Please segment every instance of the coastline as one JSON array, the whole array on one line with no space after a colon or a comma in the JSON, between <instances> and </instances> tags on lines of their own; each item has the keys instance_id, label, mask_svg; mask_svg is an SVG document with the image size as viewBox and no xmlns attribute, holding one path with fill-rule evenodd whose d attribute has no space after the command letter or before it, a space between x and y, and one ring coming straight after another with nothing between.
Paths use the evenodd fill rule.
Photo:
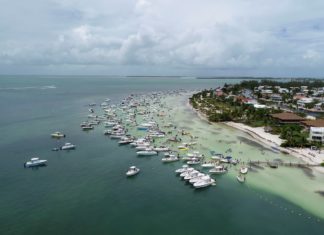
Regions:
<instances>
[{"instance_id":1,"label":"coastline","mask_svg":"<svg viewBox=\"0 0 324 235\"><path fill-rule=\"evenodd\" d=\"M281 147L282 139L279 138L279 136L268 133L264 131L262 127L258 128L251 127L241 123L231 122L220 122L220 123L232 128L234 128L248 134L253 140L269 148L274 148L286 154L289 154L304 162L312 165L317 164L324 162L324 152L320 154L316 151L304 148L293 148ZM188 100L187 104L198 116L199 118L212 124L213 123L208 120L207 116L198 110L192 107ZM311 168L315 170L320 173L324 174L324 167L319 166Z\"/></svg>"}]
</instances>

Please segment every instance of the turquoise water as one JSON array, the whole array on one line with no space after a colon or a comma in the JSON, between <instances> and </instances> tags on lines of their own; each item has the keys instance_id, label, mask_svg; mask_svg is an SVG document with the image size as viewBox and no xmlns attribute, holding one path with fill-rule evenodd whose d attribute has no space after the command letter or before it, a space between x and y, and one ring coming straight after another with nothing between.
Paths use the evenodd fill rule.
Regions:
<instances>
[{"instance_id":1,"label":"turquoise water","mask_svg":"<svg viewBox=\"0 0 324 235\"><path fill-rule=\"evenodd\" d=\"M73 77L26 76L10 77L1 76L0 81L0 130L2 134L0 138L1 159L0 170L0 234L166 234L322 234L324 222L318 217L277 194L247 184L242 186L228 176L222 176L217 179L217 186L202 190L195 190L175 176L174 172L182 163L162 164L159 158L138 158L129 146L118 147L116 142L102 136L102 127L86 133L81 131L79 125L88 113L86 104L93 102L99 102L108 97L115 103L131 93L144 93L158 90L191 89L210 88L239 80L204 80L173 78ZM49 160L48 166L34 170L23 168L23 162L35 155ZM77 144L77 150L68 152L51 152L50 149L66 141ZM124 173L131 164L139 165L142 170L141 174L131 179L126 179ZM184 121L183 125L189 125L192 120L198 121L197 117L188 109L180 109ZM57 129L67 134L67 139L60 141L55 141L48 136Z\"/></svg>"}]
</instances>

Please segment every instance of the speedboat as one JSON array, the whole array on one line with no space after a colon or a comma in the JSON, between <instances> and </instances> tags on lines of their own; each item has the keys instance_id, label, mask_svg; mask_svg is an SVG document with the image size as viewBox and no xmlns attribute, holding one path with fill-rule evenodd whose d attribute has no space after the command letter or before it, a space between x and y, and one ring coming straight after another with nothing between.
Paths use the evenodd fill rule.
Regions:
<instances>
[{"instance_id":1,"label":"speedboat","mask_svg":"<svg viewBox=\"0 0 324 235\"><path fill-rule=\"evenodd\" d=\"M64 150L71 150L76 148L76 145L74 145L70 143L66 143L59 149Z\"/></svg>"},{"instance_id":2,"label":"speedboat","mask_svg":"<svg viewBox=\"0 0 324 235\"><path fill-rule=\"evenodd\" d=\"M192 158L191 160L186 162L186 164L191 165L195 165L200 164L200 160L196 158Z\"/></svg>"},{"instance_id":3,"label":"speedboat","mask_svg":"<svg viewBox=\"0 0 324 235\"><path fill-rule=\"evenodd\" d=\"M52 133L51 136L51 137L56 138L62 138L66 137L66 135L62 133L57 131L57 132Z\"/></svg>"},{"instance_id":4,"label":"speedboat","mask_svg":"<svg viewBox=\"0 0 324 235\"><path fill-rule=\"evenodd\" d=\"M226 156L228 157L222 158L220 160L221 162L226 163L230 163L232 158L231 156Z\"/></svg>"},{"instance_id":5,"label":"speedboat","mask_svg":"<svg viewBox=\"0 0 324 235\"><path fill-rule=\"evenodd\" d=\"M89 125L82 126L82 130L84 130L85 131L94 129L94 127L93 126L88 124Z\"/></svg>"},{"instance_id":6,"label":"speedboat","mask_svg":"<svg viewBox=\"0 0 324 235\"><path fill-rule=\"evenodd\" d=\"M193 171L191 172L184 177L184 180L190 181L189 180L197 177L199 173L200 174L202 174L198 171Z\"/></svg>"},{"instance_id":7,"label":"speedboat","mask_svg":"<svg viewBox=\"0 0 324 235\"><path fill-rule=\"evenodd\" d=\"M215 180L211 178L211 177L207 175L207 176L202 177L202 179L194 183L193 186L196 188L202 188L207 187L214 184L215 182Z\"/></svg>"},{"instance_id":8,"label":"speedboat","mask_svg":"<svg viewBox=\"0 0 324 235\"><path fill-rule=\"evenodd\" d=\"M27 167L31 167L42 166L46 165L47 161L48 160L41 160L38 158L31 158L31 160L24 163L24 166Z\"/></svg>"},{"instance_id":9,"label":"speedboat","mask_svg":"<svg viewBox=\"0 0 324 235\"><path fill-rule=\"evenodd\" d=\"M190 172L195 170L196 169L190 167L188 168L180 174L180 177L185 177L189 172L190 174Z\"/></svg>"},{"instance_id":10,"label":"speedboat","mask_svg":"<svg viewBox=\"0 0 324 235\"><path fill-rule=\"evenodd\" d=\"M202 166L200 167L207 168L211 168L215 167L215 163L204 163L200 165Z\"/></svg>"},{"instance_id":11,"label":"speedboat","mask_svg":"<svg viewBox=\"0 0 324 235\"><path fill-rule=\"evenodd\" d=\"M162 161L163 162L167 162L165 163L169 162L172 162L179 161L179 158L178 157L174 155L172 156L170 155L169 157L165 157L161 159Z\"/></svg>"},{"instance_id":12,"label":"speedboat","mask_svg":"<svg viewBox=\"0 0 324 235\"><path fill-rule=\"evenodd\" d=\"M152 150L159 152L165 152L171 150L169 148L164 146L159 146L161 147L156 147Z\"/></svg>"},{"instance_id":13,"label":"speedboat","mask_svg":"<svg viewBox=\"0 0 324 235\"><path fill-rule=\"evenodd\" d=\"M240 173L243 174L247 174L248 172L248 167L241 167L240 169Z\"/></svg>"},{"instance_id":14,"label":"speedboat","mask_svg":"<svg viewBox=\"0 0 324 235\"><path fill-rule=\"evenodd\" d=\"M188 170L189 166L187 165L183 165L183 166L175 171L175 173L180 174L187 170Z\"/></svg>"},{"instance_id":15,"label":"speedboat","mask_svg":"<svg viewBox=\"0 0 324 235\"><path fill-rule=\"evenodd\" d=\"M132 143L133 139L132 138L124 137L122 138L121 139L118 143L118 144L123 145L124 145Z\"/></svg>"},{"instance_id":16,"label":"speedboat","mask_svg":"<svg viewBox=\"0 0 324 235\"><path fill-rule=\"evenodd\" d=\"M159 154L155 151L151 150L144 150L142 151L138 151L137 154L139 156L149 156L155 155Z\"/></svg>"},{"instance_id":17,"label":"speedboat","mask_svg":"<svg viewBox=\"0 0 324 235\"><path fill-rule=\"evenodd\" d=\"M189 180L190 183L193 184L197 182L202 179L202 177L206 176L206 174L202 173L197 173L199 174L195 177Z\"/></svg>"},{"instance_id":18,"label":"speedboat","mask_svg":"<svg viewBox=\"0 0 324 235\"><path fill-rule=\"evenodd\" d=\"M236 177L237 179L240 183L244 183L246 179L245 176L241 175L239 175Z\"/></svg>"},{"instance_id":19,"label":"speedboat","mask_svg":"<svg viewBox=\"0 0 324 235\"><path fill-rule=\"evenodd\" d=\"M132 176L138 174L140 171L140 169L135 166L131 166L126 173L126 176Z\"/></svg>"},{"instance_id":20,"label":"speedboat","mask_svg":"<svg viewBox=\"0 0 324 235\"><path fill-rule=\"evenodd\" d=\"M208 171L210 172L208 173L215 174L222 174L227 172L227 169L222 165L218 166L216 166Z\"/></svg>"}]
</instances>

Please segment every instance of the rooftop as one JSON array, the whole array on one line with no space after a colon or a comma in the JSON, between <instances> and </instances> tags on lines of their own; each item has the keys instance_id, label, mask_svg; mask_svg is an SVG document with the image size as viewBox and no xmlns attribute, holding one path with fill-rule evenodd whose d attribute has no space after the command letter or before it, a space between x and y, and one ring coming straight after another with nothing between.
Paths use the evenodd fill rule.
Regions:
<instances>
[{"instance_id":1,"label":"rooftop","mask_svg":"<svg viewBox=\"0 0 324 235\"><path fill-rule=\"evenodd\" d=\"M302 121L303 124L309 127L324 127L324 119L315 119L317 120L312 120Z\"/></svg>"}]
</instances>

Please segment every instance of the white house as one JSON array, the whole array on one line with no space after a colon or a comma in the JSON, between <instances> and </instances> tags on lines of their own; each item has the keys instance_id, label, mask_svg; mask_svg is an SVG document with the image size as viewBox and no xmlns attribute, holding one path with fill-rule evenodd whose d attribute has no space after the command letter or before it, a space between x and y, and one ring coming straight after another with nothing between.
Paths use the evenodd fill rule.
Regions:
<instances>
[{"instance_id":1,"label":"white house","mask_svg":"<svg viewBox=\"0 0 324 235\"><path fill-rule=\"evenodd\" d=\"M324 127L310 127L310 129L309 140L314 141L319 141L324 142Z\"/></svg>"},{"instance_id":2,"label":"white house","mask_svg":"<svg viewBox=\"0 0 324 235\"><path fill-rule=\"evenodd\" d=\"M313 102L314 101L313 98L304 97L306 98L302 98L297 101L297 105L300 107L305 107L305 105Z\"/></svg>"}]
</instances>

